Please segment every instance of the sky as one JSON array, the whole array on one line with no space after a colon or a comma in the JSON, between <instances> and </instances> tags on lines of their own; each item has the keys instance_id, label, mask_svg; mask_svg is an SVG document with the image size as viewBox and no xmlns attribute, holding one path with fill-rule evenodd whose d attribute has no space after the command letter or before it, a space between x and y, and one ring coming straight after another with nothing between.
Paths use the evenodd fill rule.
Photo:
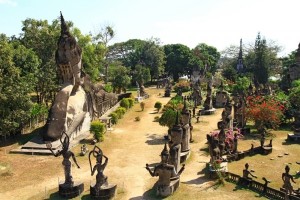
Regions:
<instances>
[{"instance_id":1,"label":"sky","mask_svg":"<svg viewBox=\"0 0 300 200\"><path fill-rule=\"evenodd\" d=\"M22 25L22 21L28 18L47 20L51 23L55 19L59 18L59 13L61 10L66 21L71 21L85 34L91 33L95 34L102 26L111 25L117 34L110 44L126 41L130 39L139 39L146 40L152 38L159 38L162 44L174 44L181 43L193 49L198 43L204 43L216 47L220 52L231 45L238 45L241 38L244 44L254 43L258 32L268 41L270 40L274 41L284 49L279 56L285 56L297 48L300 41L300 25L299 21L300 17L300 0L0 0L0 33L4 33L8 36L16 35L17 36L21 33Z\"/></svg>"}]
</instances>

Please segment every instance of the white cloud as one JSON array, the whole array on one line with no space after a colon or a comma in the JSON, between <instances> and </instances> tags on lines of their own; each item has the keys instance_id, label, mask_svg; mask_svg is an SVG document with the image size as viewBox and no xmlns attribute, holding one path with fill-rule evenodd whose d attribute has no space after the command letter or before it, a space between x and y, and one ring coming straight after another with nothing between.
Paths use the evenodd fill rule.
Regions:
<instances>
[{"instance_id":1,"label":"white cloud","mask_svg":"<svg viewBox=\"0 0 300 200\"><path fill-rule=\"evenodd\" d=\"M0 4L3 4L11 6L17 6L17 3L11 0L0 0Z\"/></svg>"}]
</instances>

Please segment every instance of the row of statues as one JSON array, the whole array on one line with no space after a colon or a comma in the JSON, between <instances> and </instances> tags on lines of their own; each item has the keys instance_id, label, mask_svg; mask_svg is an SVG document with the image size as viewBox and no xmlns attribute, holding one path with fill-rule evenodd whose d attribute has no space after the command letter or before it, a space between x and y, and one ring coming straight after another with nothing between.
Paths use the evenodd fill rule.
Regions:
<instances>
[{"instance_id":1,"label":"row of statues","mask_svg":"<svg viewBox=\"0 0 300 200\"><path fill-rule=\"evenodd\" d=\"M46 143L47 147L55 157L62 156L63 158L62 164L64 168L65 180L63 184L59 184L59 193L62 197L67 198L73 198L79 195L83 192L83 187L84 189L83 183L74 183L73 178L71 172L71 168L72 164L70 160L71 158L79 169L80 167L73 152L70 149L70 140L68 135L64 131L60 137L60 141L62 145L62 149L57 151L56 153L53 151L51 143ZM91 185L90 189L92 197L96 198L100 198L105 197L113 198L116 189L116 185L112 185L108 184L107 177L103 172L106 167L108 162L108 158L104 155L102 151L99 147L95 145L93 149L89 154L89 160L91 172L92 177L97 171L96 179L96 183ZM92 156L96 161L93 167L92 160Z\"/></svg>"}]
</instances>

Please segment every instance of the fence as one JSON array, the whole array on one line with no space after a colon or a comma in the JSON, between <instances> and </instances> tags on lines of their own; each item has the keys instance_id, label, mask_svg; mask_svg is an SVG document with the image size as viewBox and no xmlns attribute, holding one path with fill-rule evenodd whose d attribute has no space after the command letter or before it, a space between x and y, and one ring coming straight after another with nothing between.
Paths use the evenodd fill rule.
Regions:
<instances>
[{"instance_id":1,"label":"fence","mask_svg":"<svg viewBox=\"0 0 300 200\"><path fill-rule=\"evenodd\" d=\"M268 187L268 183L266 179L264 184L256 181L254 180L247 180L249 184L245 185L242 177L233 173L229 172L226 172L226 181L229 182L244 186L248 187L251 190L262 194L262 195L272 199L275 199L284 200L286 195L285 192L272 188ZM300 200L300 197L299 197L292 195L288 195L289 200Z\"/></svg>"}]
</instances>

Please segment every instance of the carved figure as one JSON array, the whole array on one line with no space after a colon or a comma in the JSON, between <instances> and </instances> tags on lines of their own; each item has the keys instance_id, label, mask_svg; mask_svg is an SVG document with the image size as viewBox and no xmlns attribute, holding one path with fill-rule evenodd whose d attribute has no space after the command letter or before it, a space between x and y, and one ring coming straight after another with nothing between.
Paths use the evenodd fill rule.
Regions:
<instances>
[{"instance_id":1,"label":"carved figure","mask_svg":"<svg viewBox=\"0 0 300 200\"><path fill-rule=\"evenodd\" d=\"M146 164L146 168L152 177L157 176L159 176L159 179L157 183L157 193L160 194L164 194L164 190L165 190L169 187L172 180L174 180L178 179L178 181L181 174L185 168L185 166L184 164L177 174L174 165L168 164L169 154L168 149L167 151L167 147L166 143L163 150L161 153L161 163L155 166L153 172L150 168L148 164Z\"/></svg>"},{"instance_id":2,"label":"carved figure","mask_svg":"<svg viewBox=\"0 0 300 200\"><path fill-rule=\"evenodd\" d=\"M64 167L65 177L65 181L64 185L71 186L73 186L74 183L73 180L71 173L71 163L70 158L72 157L73 160L77 167L80 168L80 167L77 162L75 156L73 152L69 150L69 146L70 140L69 142L69 137L64 131L60 138L60 141L62 145L62 150L58 150L55 154L54 151L52 149L52 145L51 143L47 143L46 145L47 147L55 157L57 157L61 155L63 156L63 161L62 163ZM62 142L62 137L65 136L64 140Z\"/></svg>"},{"instance_id":3,"label":"carved figure","mask_svg":"<svg viewBox=\"0 0 300 200\"><path fill-rule=\"evenodd\" d=\"M282 173L282 177L283 183L284 181L283 187L286 191L288 194L292 194L293 190L293 188L291 184L291 180L294 183L296 183L293 178L293 176L289 174L290 168L287 164L285 168L285 173Z\"/></svg>"},{"instance_id":4,"label":"carved figure","mask_svg":"<svg viewBox=\"0 0 300 200\"><path fill-rule=\"evenodd\" d=\"M93 176L97 170L96 181L95 190L97 190L99 191L102 185L107 185L107 176L104 175L103 172L108 162L108 158L104 155L102 151L99 147L95 145L94 149L89 153L89 160L91 172L91 176ZM91 155L93 155L96 159L96 164L92 168ZM103 163L103 158L105 159Z\"/></svg>"},{"instance_id":5,"label":"carved figure","mask_svg":"<svg viewBox=\"0 0 300 200\"><path fill-rule=\"evenodd\" d=\"M252 180L251 176L250 178L249 175L250 175L255 178L257 178L257 176L253 175L249 169L249 165L247 162L245 165L245 169L243 171L243 178L247 180Z\"/></svg>"}]
</instances>

